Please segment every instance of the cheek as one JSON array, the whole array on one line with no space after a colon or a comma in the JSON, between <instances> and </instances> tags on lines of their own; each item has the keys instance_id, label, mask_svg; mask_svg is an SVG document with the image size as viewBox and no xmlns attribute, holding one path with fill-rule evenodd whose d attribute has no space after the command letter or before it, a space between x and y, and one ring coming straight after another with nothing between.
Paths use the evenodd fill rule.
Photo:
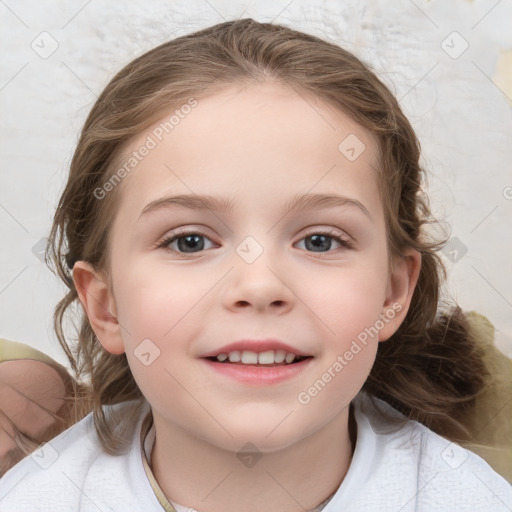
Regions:
<instances>
[{"instance_id":1,"label":"cheek","mask_svg":"<svg viewBox=\"0 0 512 512\"><path fill-rule=\"evenodd\" d=\"M149 265L131 267L128 279L115 289L118 309L118 319L123 328L121 332L124 341L126 356L134 378L143 394L150 400L152 407L167 403L172 396L174 405L178 405L183 392L178 383L185 381L180 371L198 325L197 318L194 318L195 307L206 292L192 280L185 278L191 273L171 272L163 266L157 271Z\"/></svg>"},{"instance_id":2,"label":"cheek","mask_svg":"<svg viewBox=\"0 0 512 512\"><path fill-rule=\"evenodd\" d=\"M202 298L213 285L211 274L208 279L203 279L201 273L176 270L171 273L164 265L159 271L149 265L132 268L129 276L115 288L118 319L125 329L122 336L131 338L131 344L136 343L146 338L162 340L171 336L176 338L176 333L190 325L195 325L192 321L194 310Z\"/></svg>"},{"instance_id":3,"label":"cheek","mask_svg":"<svg viewBox=\"0 0 512 512\"><path fill-rule=\"evenodd\" d=\"M163 264L157 271L150 264L131 267L129 275L115 290L117 300L118 320L122 326L121 333L124 342L126 355L134 378L144 395L152 398L152 405L169 400L170 395L177 401L183 392L178 383L188 380L184 363L192 354L194 346L193 342L204 325L204 310L201 306L205 297L219 279L210 272L206 274L197 271L176 269L171 270Z\"/></svg>"},{"instance_id":4,"label":"cheek","mask_svg":"<svg viewBox=\"0 0 512 512\"><path fill-rule=\"evenodd\" d=\"M349 338L357 336L362 330L375 324L382 310L387 288L386 271L380 264L369 263L340 269L336 273L332 269L321 270L306 278L301 283L300 292L307 305L314 314L322 331L333 340L345 341Z\"/></svg>"}]
</instances>

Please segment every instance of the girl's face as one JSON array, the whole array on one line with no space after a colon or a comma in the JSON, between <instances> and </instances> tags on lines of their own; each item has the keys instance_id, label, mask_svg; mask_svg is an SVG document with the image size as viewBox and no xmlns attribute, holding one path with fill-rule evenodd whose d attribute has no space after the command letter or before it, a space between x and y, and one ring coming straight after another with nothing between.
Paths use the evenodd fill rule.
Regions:
<instances>
[{"instance_id":1,"label":"girl's face","mask_svg":"<svg viewBox=\"0 0 512 512\"><path fill-rule=\"evenodd\" d=\"M393 274L388 273L384 216L376 182L377 144L372 135L341 112L283 85L268 83L229 89L173 110L131 144L125 158L138 161L121 184L121 203L113 221L110 241L113 296L96 280L88 292L97 298L89 304L89 317L101 343L112 353L126 353L134 377L152 407L155 421L233 451L251 441L260 451L282 449L339 420L346 424L349 403L364 384L374 361L379 340L386 340L398 327L405 316L417 276L419 255L396 263ZM211 361L206 356L247 351L263 354L263 362L284 347L273 342L259 347L249 343L223 348L240 340L275 340L287 346L284 351L310 356L300 363L270 367ZM94 303L103 302L116 319L94 319ZM81 268L81 261L75 267L75 280Z\"/></svg>"}]
</instances>

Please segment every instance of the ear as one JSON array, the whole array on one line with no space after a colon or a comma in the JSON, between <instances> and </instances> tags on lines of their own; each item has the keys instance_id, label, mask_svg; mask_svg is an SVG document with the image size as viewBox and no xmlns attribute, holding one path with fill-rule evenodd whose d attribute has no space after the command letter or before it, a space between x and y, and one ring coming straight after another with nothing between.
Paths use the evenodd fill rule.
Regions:
<instances>
[{"instance_id":1,"label":"ear","mask_svg":"<svg viewBox=\"0 0 512 512\"><path fill-rule=\"evenodd\" d=\"M388 287L385 301L381 317L385 326L379 332L379 341L384 341L390 338L396 331L406 317L418 279L421 267L421 253L413 249L409 249L403 256L396 257L393 261L388 283Z\"/></svg>"},{"instance_id":2,"label":"ear","mask_svg":"<svg viewBox=\"0 0 512 512\"><path fill-rule=\"evenodd\" d=\"M121 328L116 318L117 314L114 298L104 274L97 271L88 263L84 261L78 261L74 264L73 271L73 280L81 303L86 313L92 328L101 344L107 351L113 354L121 354L125 352L124 343L121 334Z\"/></svg>"}]
</instances>

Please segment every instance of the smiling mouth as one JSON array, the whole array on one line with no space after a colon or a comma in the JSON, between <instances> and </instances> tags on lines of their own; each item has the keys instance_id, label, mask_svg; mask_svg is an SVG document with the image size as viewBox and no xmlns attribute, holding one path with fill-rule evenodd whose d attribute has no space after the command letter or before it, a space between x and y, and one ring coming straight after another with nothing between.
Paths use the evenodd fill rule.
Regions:
<instances>
[{"instance_id":1,"label":"smiling mouth","mask_svg":"<svg viewBox=\"0 0 512 512\"><path fill-rule=\"evenodd\" d=\"M259 353L250 351L234 351L227 353L222 353L216 356L209 357L205 358L216 363L246 366L266 367L287 366L296 364L306 359L312 358L312 356L299 356L292 353L288 353L283 350L271 350Z\"/></svg>"}]
</instances>

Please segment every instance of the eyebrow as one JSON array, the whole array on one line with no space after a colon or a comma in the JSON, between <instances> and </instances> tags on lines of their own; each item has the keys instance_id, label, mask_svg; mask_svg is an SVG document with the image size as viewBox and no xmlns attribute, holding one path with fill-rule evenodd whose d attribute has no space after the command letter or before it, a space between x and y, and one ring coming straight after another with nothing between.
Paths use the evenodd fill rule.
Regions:
<instances>
[{"instance_id":1,"label":"eyebrow","mask_svg":"<svg viewBox=\"0 0 512 512\"><path fill-rule=\"evenodd\" d=\"M208 210L226 213L232 212L234 206L233 201L223 197L217 198L208 195L188 194L164 197L154 200L144 207L139 217L139 221L142 216L154 211L179 206L194 210ZM313 210L317 210L342 206L352 206L357 208L369 218L374 223L373 219L368 210L361 202L355 199L342 196L335 194L297 194L286 203L283 209L283 214L294 213L301 211Z\"/></svg>"}]
</instances>

